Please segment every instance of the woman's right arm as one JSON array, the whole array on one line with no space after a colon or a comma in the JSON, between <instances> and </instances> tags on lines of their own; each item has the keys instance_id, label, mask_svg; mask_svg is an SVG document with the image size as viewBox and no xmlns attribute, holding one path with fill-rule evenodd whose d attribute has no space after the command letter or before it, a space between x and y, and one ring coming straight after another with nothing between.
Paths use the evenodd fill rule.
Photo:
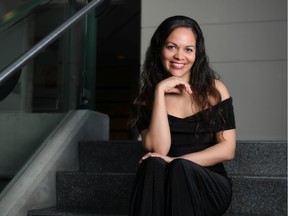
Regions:
<instances>
[{"instance_id":1,"label":"woman's right arm","mask_svg":"<svg viewBox=\"0 0 288 216\"><path fill-rule=\"evenodd\" d=\"M171 141L170 130L168 122L168 118L167 113L165 101L165 91L159 86L161 85L157 85L154 95L154 101L152 109L152 113L150 123L148 129L141 132L141 136L143 141L143 144L146 149L151 152L155 152L160 154L167 155L168 152L170 148Z\"/></svg>"},{"instance_id":2,"label":"woman's right arm","mask_svg":"<svg viewBox=\"0 0 288 216\"><path fill-rule=\"evenodd\" d=\"M174 77L169 77L158 84L155 89L154 96L154 103L153 103L151 119L148 129L141 132L141 139L142 137L144 147L149 151L164 155L167 155L169 151L171 143L171 136L166 107L165 94L170 93L181 93L183 86L187 92L192 93L189 84L181 79Z\"/></svg>"}]
</instances>

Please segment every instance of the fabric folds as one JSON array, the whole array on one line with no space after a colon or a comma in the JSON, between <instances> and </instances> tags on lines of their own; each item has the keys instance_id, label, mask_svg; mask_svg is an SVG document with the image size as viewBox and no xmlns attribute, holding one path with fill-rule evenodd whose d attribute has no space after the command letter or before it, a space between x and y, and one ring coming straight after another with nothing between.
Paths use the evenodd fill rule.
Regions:
<instances>
[{"instance_id":1,"label":"fabric folds","mask_svg":"<svg viewBox=\"0 0 288 216\"><path fill-rule=\"evenodd\" d=\"M138 170L132 195L129 216L219 216L224 214L227 210L230 204L232 192L232 187L231 182L227 175L224 165L221 163L208 167L203 167L191 161L184 159L176 159L169 163L157 157L150 157L141 163ZM216 144L216 133L235 128L235 119L231 97L208 109L203 110L191 116L183 118L167 115L169 123L171 135L171 147L168 156L175 157L194 152L200 151ZM148 128L151 116L151 109L146 106L136 106L141 115L136 124L138 128L139 132Z\"/></svg>"}]
</instances>

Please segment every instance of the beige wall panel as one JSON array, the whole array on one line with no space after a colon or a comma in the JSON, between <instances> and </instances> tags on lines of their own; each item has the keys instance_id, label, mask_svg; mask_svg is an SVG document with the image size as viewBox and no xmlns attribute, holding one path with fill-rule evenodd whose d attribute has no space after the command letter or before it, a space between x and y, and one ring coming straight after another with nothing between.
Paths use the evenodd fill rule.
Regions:
<instances>
[{"instance_id":1,"label":"beige wall panel","mask_svg":"<svg viewBox=\"0 0 288 216\"><path fill-rule=\"evenodd\" d=\"M142 3L142 26L154 26L164 19L169 16L178 14L190 16L196 19L200 23L225 23L238 22L261 21L286 20L286 14L287 4L286 0L215 0L143 0Z\"/></svg>"},{"instance_id":2,"label":"beige wall panel","mask_svg":"<svg viewBox=\"0 0 288 216\"><path fill-rule=\"evenodd\" d=\"M237 124L238 139L243 140L260 140L287 139L286 135L287 131L287 68L286 61L264 61L262 62L222 63L214 63L213 67L220 75L224 83L228 86L230 93L234 100L234 106Z\"/></svg>"},{"instance_id":3,"label":"beige wall panel","mask_svg":"<svg viewBox=\"0 0 288 216\"><path fill-rule=\"evenodd\" d=\"M154 26L153 28L147 28L143 29L142 27L141 34L141 64L143 63L145 56L146 51L148 46L150 42L150 40L155 30Z\"/></svg>"},{"instance_id":4,"label":"beige wall panel","mask_svg":"<svg viewBox=\"0 0 288 216\"><path fill-rule=\"evenodd\" d=\"M287 39L287 23L283 21L278 22L250 23L217 25L203 25L202 28L206 42L207 53L211 61L221 62L240 61L250 61L284 59L286 58L286 51L287 47L286 43Z\"/></svg>"}]
</instances>

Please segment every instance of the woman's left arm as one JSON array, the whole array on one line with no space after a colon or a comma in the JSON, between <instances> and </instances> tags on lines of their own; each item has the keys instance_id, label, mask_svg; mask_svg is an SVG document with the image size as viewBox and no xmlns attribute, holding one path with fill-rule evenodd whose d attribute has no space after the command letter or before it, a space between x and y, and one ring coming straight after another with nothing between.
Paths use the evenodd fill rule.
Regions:
<instances>
[{"instance_id":1,"label":"woman's left arm","mask_svg":"<svg viewBox=\"0 0 288 216\"><path fill-rule=\"evenodd\" d=\"M177 158L181 158L193 161L193 162L198 164L202 166L212 166L218 163L220 163L226 161L231 160L234 158L236 146L236 130L234 129L230 129L216 134L217 139L217 143L214 145L201 151L184 155L177 157ZM142 158L142 159L146 159L148 157L160 157L169 163L170 162L176 158L171 157L164 155L163 155L156 153L149 153Z\"/></svg>"},{"instance_id":2,"label":"woman's left arm","mask_svg":"<svg viewBox=\"0 0 288 216\"><path fill-rule=\"evenodd\" d=\"M183 155L176 158L183 158L194 162L202 166L210 166L226 161L231 160L234 158L236 147L236 129L231 129L229 130L225 130L216 134L216 144L210 147L198 152ZM225 85L220 81L216 80L215 85L221 95L223 101L231 96L230 95ZM168 156L162 155L155 153L150 154L145 156L147 157L152 156L157 157L161 157L167 162L171 162L174 158Z\"/></svg>"},{"instance_id":3,"label":"woman's left arm","mask_svg":"<svg viewBox=\"0 0 288 216\"><path fill-rule=\"evenodd\" d=\"M231 129L229 130L225 130L216 134L216 144L202 151L185 155L184 155L180 158L185 158L203 166L211 166L225 161L234 159L235 152L236 146L236 131L235 129ZM224 100L230 97L228 90L224 84L220 81L219 80L215 80L215 85L221 95L223 101Z\"/></svg>"},{"instance_id":4,"label":"woman's left arm","mask_svg":"<svg viewBox=\"0 0 288 216\"><path fill-rule=\"evenodd\" d=\"M231 130L226 130L221 133L217 133L217 143L214 145L201 151L181 156L180 158L184 158L192 161L202 166L210 166L226 161L234 159L235 152L236 146L236 130L234 129L229 129Z\"/></svg>"}]
</instances>

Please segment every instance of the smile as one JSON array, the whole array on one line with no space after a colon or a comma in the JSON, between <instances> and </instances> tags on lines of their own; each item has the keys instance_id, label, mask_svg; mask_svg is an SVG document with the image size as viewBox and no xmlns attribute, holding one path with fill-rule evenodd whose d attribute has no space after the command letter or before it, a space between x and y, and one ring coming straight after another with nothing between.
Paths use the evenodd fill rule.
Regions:
<instances>
[{"instance_id":1,"label":"smile","mask_svg":"<svg viewBox=\"0 0 288 216\"><path fill-rule=\"evenodd\" d=\"M174 68L182 68L186 65L183 63L175 63L173 62L171 63Z\"/></svg>"}]
</instances>

